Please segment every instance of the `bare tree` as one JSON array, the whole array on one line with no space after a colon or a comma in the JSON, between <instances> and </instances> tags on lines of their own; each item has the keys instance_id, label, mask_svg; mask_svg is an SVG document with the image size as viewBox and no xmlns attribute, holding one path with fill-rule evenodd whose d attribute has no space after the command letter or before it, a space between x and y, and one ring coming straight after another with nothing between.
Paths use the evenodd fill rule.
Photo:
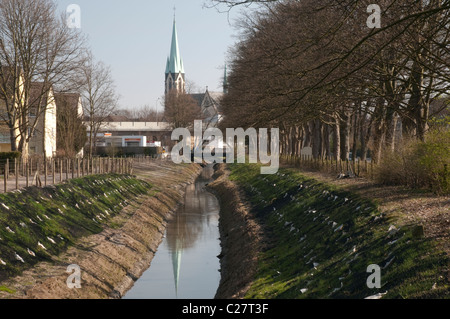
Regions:
<instances>
[{"instance_id":1,"label":"bare tree","mask_svg":"<svg viewBox=\"0 0 450 319\"><path fill-rule=\"evenodd\" d=\"M370 1L360 0L337 1L324 0L234 1L216 0L215 4L227 4L231 8L237 5L256 3L264 3L258 10L244 16L240 22L242 30L242 41L231 50L229 92L221 102L225 117L222 126L267 127L275 125L280 128L280 144L282 153L286 155L298 155L302 147L311 147L313 157L333 156L337 159L348 159L351 153L356 157L357 151L364 160L369 149L373 160L379 161L383 151L394 151L400 134L397 123L401 121L404 134L424 140L430 115L430 102L449 93L450 53L448 48L450 12L448 0L436 0L411 4L404 0L378 1L383 8L383 28L373 30L366 27L366 9Z\"/></svg>"},{"instance_id":2,"label":"bare tree","mask_svg":"<svg viewBox=\"0 0 450 319\"><path fill-rule=\"evenodd\" d=\"M79 113L78 106L80 95L73 93L62 94L55 94L55 99L57 103L57 143L58 155L73 158L83 149L87 141L87 129L84 124L82 114Z\"/></svg>"},{"instance_id":3,"label":"bare tree","mask_svg":"<svg viewBox=\"0 0 450 319\"><path fill-rule=\"evenodd\" d=\"M12 150L18 150L22 152L23 156L27 155L27 145L36 127L47 107L52 101L48 100L49 92L55 87L60 91L74 88L67 86L72 83L71 78L76 74L82 60L82 49L84 45L84 38L78 30L69 28L66 24L64 15L57 15L56 4L49 0L1 0L0 6L0 98L3 103L0 119L9 128ZM31 95L31 89L34 82L42 83L40 92ZM35 117L28 117L32 105Z\"/></svg>"},{"instance_id":4,"label":"bare tree","mask_svg":"<svg viewBox=\"0 0 450 319\"><path fill-rule=\"evenodd\" d=\"M85 65L82 71L82 84L81 91L82 101L85 117L86 115L88 126L88 154L89 158L92 158L93 150L96 145L97 136L100 130L104 125L108 117L113 114L117 107L119 98L115 91L115 85L112 76L111 69L102 62L95 61L91 53L89 54Z\"/></svg>"},{"instance_id":5,"label":"bare tree","mask_svg":"<svg viewBox=\"0 0 450 319\"><path fill-rule=\"evenodd\" d=\"M202 114L201 109L198 104L189 94L183 93L178 93L175 89L166 94L165 99L165 109L164 116L167 121L172 124L173 128L189 128L193 127L195 121L203 118Z\"/></svg>"}]
</instances>

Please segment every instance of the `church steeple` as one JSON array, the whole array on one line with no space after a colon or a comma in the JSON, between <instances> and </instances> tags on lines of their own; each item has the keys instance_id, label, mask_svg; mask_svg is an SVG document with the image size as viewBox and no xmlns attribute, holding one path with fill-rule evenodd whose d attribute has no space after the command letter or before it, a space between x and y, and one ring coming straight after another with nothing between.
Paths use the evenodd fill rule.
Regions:
<instances>
[{"instance_id":1,"label":"church steeple","mask_svg":"<svg viewBox=\"0 0 450 319\"><path fill-rule=\"evenodd\" d=\"M176 24L176 20L174 16L171 48L169 57L167 59L165 75L165 91L166 95L170 90L175 90L179 92L185 92L185 74L183 62L180 52Z\"/></svg>"}]
</instances>

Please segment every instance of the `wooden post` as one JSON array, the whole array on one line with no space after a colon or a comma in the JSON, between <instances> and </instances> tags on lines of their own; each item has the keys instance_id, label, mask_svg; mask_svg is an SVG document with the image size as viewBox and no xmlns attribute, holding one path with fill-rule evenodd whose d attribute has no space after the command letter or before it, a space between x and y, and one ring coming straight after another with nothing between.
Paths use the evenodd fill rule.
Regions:
<instances>
[{"instance_id":1,"label":"wooden post","mask_svg":"<svg viewBox=\"0 0 450 319\"><path fill-rule=\"evenodd\" d=\"M53 157L51 160L52 177L52 182L54 186L56 184L55 169L55 160Z\"/></svg>"},{"instance_id":2,"label":"wooden post","mask_svg":"<svg viewBox=\"0 0 450 319\"><path fill-rule=\"evenodd\" d=\"M14 161L15 169L15 185L16 191L19 187L18 183L19 181L19 175L18 177L19 172L18 168L18 164L17 157Z\"/></svg>"},{"instance_id":3,"label":"wooden post","mask_svg":"<svg viewBox=\"0 0 450 319\"><path fill-rule=\"evenodd\" d=\"M360 175L360 160L358 160L358 178Z\"/></svg>"},{"instance_id":4,"label":"wooden post","mask_svg":"<svg viewBox=\"0 0 450 319\"><path fill-rule=\"evenodd\" d=\"M66 180L69 180L69 159L66 159Z\"/></svg>"},{"instance_id":5,"label":"wooden post","mask_svg":"<svg viewBox=\"0 0 450 319\"><path fill-rule=\"evenodd\" d=\"M47 185L47 173L48 175L47 161L46 157L44 157L44 187L48 186Z\"/></svg>"},{"instance_id":6,"label":"wooden post","mask_svg":"<svg viewBox=\"0 0 450 319\"><path fill-rule=\"evenodd\" d=\"M71 179L74 179L75 177L75 165L73 157L72 159L69 159L71 172Z\"/></svg>"},{"instance_id":7,"label":"wooden post","mask_svg":"<svg viewBox=\"0 0 450 319\"><path fill-rule=\"evenodd\" d=\"M370 178L373 179L373 160L372 158L370 165L371 169Z\"/></svg>"},{"instance_id":8,"label":"wooden post","mask_svg":"<svg viewBox=\"0 0 450 319\"><path fill-rule=\"evenodd\" d=\"M5 177L7 181L9 178L9 159L6 159L5 172Z\"/></svg>"},{"instance_id":9,"label":"wooden post","mask_svg":"<svg viewBox=\"0 0 450 319\"><path fill-rule=\"evenodd\" d=\"M29 187L29 162L27 161L25 165L26 172L25 176L26 174L26 187Z\"/></svg>"},{"instance_id":10,"label":"wooden post","mask_svg":"<svg viewBox=\"0 0 450 319\"><path fill-rule=\"evenodd\" d=\"M9 168L8 166L9 164L8 159L5 164L4 177L4 191L6 194L7 190L7 174L8 176L7 172Z\"/></svg>"},{"instance_id":11,"label":"wooden post","mask_svg":"<svg viewBox=\"0 0 450 319\"><path fill-rule=\"evenodd\" d=\"M35 184L38 188L39 184L38 183L40 171L39 172L40 161L37 161L36 166L36 172L35 177L36 175L35 183L37 184Z\"/></svg>"},{"instance_id":12,"label":"wooden post","mask_svg":"<svg viewBox=\"0 0 450 319\"><path fill-rule=\"evenodd\" d=\"M59 159L59 165L60 179L60 183L62 182L63 176L62 178L63 174L63 169L62 165L63 165L62 159Z\"/></svg>"}]
</instances>

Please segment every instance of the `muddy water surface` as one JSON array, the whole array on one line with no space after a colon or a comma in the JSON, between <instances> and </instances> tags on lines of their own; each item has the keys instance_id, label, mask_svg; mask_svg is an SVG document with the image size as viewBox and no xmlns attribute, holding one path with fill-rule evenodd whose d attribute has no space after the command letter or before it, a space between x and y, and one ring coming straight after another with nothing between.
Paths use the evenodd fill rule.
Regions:
<instances>
[{"instance_id":1,"label":"muddy water surface","mask_svg":"<svg viewBox=\"0 0 450 319\"><path fill-rule=\"evenodd\" d=\"M212 182L213 167L207 166L195 183L188 186L186 190L185 205L181 207L172 221L168 225L164 239L158 249L149 269L136 282L132 289L125 295L124 299L213 299L221 279L219 271L220 265L217 256L221 252L218 223L220 206L216 197L205 189L206 184Z\"/></svg>"}]
</instances>

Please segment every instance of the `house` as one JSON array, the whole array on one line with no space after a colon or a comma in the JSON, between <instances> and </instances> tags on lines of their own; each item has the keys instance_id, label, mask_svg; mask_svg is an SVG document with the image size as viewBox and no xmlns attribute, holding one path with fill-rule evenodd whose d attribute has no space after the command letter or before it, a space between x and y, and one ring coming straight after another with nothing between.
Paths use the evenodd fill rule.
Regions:
<instances>
[{"instance_id":1,"label":"house","mask_svg":"<svg viewBox=\"0 0 450 319\"><path fill-rule=\"evenodd\" d=\"M48 88L45 88L43 82L33 82L30 87L29 102L29 122L30 128L29 134L33 134L32 135L29 141L29 154L32 155L37 154L48 158L56 156L57 147L56 143L57 127L57 119L55 98L52 86L48 84ZM31 126L35 124L34 132L31 132Z\"/></svg>"},{"instance_id":2,"label":"house","mask_svg":"<svg viewBox=\"0 0 450 319\"><path fill-rule=\"evenodd\" d=\"M23 105L24 91L24 83L22 71L20 68L15 68L4 66L0 67L0 152L9 152L12 150L11 143L11 131L15 137L19 136L19 118L16 114L21 105ZM16 139L15 143L17 146L18 142Z\"/></svg>"},{"instance_id":3,"label":"house","mask_svg":"<svg viewBox=\"0 0 450 319\"><path fill-rule=\"evenodd\" d=\"M42 156L51 157L56 154L56 108L52 86L41 82L34 82L30 84L29 92L25 92L25 81L21 69L7 66L0 67L0 152L10 152L13 148L11 143L15 143L17 147L21 142L23 143L22 152L23 156L37 154ZM21 136L20 131L22 128L24 140L20 140ZM24 103L26 98L28 98L28 104ZM27 110L24 106L28 106Z\"/></svg>"}]
</instances>

